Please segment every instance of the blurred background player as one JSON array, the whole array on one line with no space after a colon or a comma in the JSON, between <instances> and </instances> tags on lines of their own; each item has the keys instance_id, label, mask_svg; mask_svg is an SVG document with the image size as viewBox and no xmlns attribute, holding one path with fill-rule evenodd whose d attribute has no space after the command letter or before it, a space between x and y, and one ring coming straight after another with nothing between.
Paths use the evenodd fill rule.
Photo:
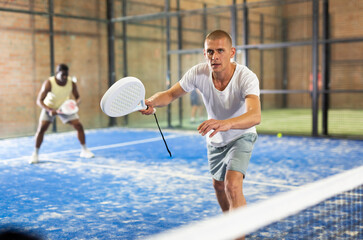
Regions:
<instances>
[{"instance_id":1,"label":"blurred background player","mask_svg":"<svg viewBox=\"0 0 363 240\"><path fill-rule=\"evenodd\" d=\"M69 67L64 64L59 64L56 69L56 75L48 78L43 84L37 98L37 103L42 109L39 119L39 123L35 138L36 140L35 145L35 149L31 157L30 162L31 164L38 163L38 156L40 147L43 141L44 135L50 125L57 115L65 125L65 123L72 125L77 131L77 136L82 147L81 150L80 157L89 158L95 157L93 153L87 149L84 130L77 113L69 115L61 114L57 114L57 109L61 106L63 102L70 98L71 94L73 95L78 105L80 102L80 96L78 92L76 83L72 81L71 77L68 76Z\"/></svg>"}]
</instances>

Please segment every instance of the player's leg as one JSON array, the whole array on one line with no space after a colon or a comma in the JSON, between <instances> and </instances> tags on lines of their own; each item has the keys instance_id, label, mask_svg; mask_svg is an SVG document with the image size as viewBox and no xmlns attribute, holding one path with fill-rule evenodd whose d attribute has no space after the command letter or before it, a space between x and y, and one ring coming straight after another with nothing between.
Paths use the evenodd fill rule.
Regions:
<instances>
[{"instance_id":1,"label":"player's leg","mask_svg":"<svg viewBox=\"0 0 363 240\"><path fill-rule=\"evenodd\" d=\"M218 202L223 212L226 212L242 206L246 206L246 200L243 194L243 174L239 172L235 171L227 171L226 177L226 181L218 181L213 178L213 184Z\"/></svg>"},{"instance_id":2,"label":"player's leg","mask_svg":"<svg viewBox=\"0 0 363 240\"><path fill-rule=\"evenodd\" d=\"M228 201L230 206L230 210L232 210L242 206L246 206L246 200L243 194L243 178L244 178L242 173L237 171L227 171L225 182L225 190Z\"/></svg>"},{"instance_id":3,"label":"player's leg","mask_svg":"<svg viewBox=\"0 0 363 240\"><path fill-rule=\"evenodd\" d=\"M250 160L255 141L257 140L257 134L253 133L248 133L233 142L228 150L229 151L228 156L229 160L225 177L225 188L226 194L230 204L230 210L246 205L246 200L243 194L243 182Z\"/></svg>"},{"instance_id":4,"label":"player's leg","mask_svg":"<svg viewBox=\"0 0 363 240\"><path fill-rule=\"evenodd\" d=\"M79 120L80 119L74 119L67 122L67 123L73 126L77 132L77 136L80 143L82 147L81 153L80 155L81 157L90 158L94 157L94 155L86 146L86 139L84 130L83 126Z\"/></svg>"},{"instance_id":5,"label":"player's leg","mask_svg":"<svg viewBox=\"0 0 363 240\"><path fill-rule=\"evenodd\" d=\"M242 207L247 205L246 200L243 194L243 182L244 176L241 172L228 170L226 174L224 185L225 189L226 196L230 207L229 210L232 211L237 208ZM234 240L245 240L245 236L240 237Z\"/></svg>"},{"instance_id":6,"label":"player's leg","mask_svg":"<svg viewBox=\"0 0 363 240\"><path fill-rule=\"evenodd\" d=\"M225 182L223 181L218 181L214 179L213 180L213 188L214 186L216 196L219 204L223 212L228 212L230 208L230 206L225 190Z\"/></svg>"},{"instance_id":7,"label":"player's leg","mask_svg":"<svg viewBox=\"0 0 363 240\"><path fill-rule=\"evenodd\" d=\"M33 153L29 161L30 164L34 164L39 162L39 156L38 158L39 152L39 150L44 138L45 133L49 127L51 123L54 118L51 116L43 109L41 112L39 119L38 127L35 136L35 148Z\"/></svg>"},{"instance_id":8,"label":"player's leg","mask_svg":"<svg viewBox=\"0 0 363 240\"><path fill-rule=\"evenodd\" d=\"M79 141L81 145L84 145L86 142L85 134L84 131L83 126L79 120L80 119L75 119L70 121L69 120L68 124L72 125L77 132L77 136Z\"/></svg>"},{"instance_id":9,"label":"player's leg","mask_svg":"<svg viewBox=\"0 0 363 240\"><path fill-rule=\"evenodd\" d=\"M227 166L224 162L226 152L227 149L223 147L222 148L216 147L213 146L208 144L207 146L208 154L208 161L211 175L213 176L213 187L214 187L217 200L220 206L222 211L225 212L229 211L230 206L229 205L228 199L225 192L225 181L224 183L226 172L226 168Z\"/></svg>"},{"instance_id":10,"label":"player's leg","mask_svg":"<svg viewBox=\"0 0 363 240\"><path fill-rule=\"evenodd\" d=\"M39 149L43 141L45 132L47 131L51 123L52 122L42 120L41 122L40 120L37 131L35 135L35 148L38 149Z\"/></svg>"},{"instance_id":11,"label":"player's leg","mask_svg":"<svg viewBox=\"0 0 363 240\"><path fill-rule=\"evenodd\" d=\"M48 128L51 123L51 122L42 120L44 121L39 121L38 127L37 131L35 135L35 148L33 153L29 161L30 164L34 164L39 162L39 158L38 156L39 154L39 150L44 138L44 135Z\"/></svg>"}]
</instances>

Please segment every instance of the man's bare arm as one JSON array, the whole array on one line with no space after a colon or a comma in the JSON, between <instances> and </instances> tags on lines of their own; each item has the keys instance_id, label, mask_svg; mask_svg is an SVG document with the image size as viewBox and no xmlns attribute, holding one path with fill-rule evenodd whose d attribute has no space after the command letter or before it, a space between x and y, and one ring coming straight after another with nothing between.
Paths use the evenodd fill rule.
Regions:
<instances>
[{"instance_id":1,"label":"man's bare arm","mask_svg":"<svg viewBox=\"0 0 363 240\"><path fill-rule=\"evenodd\" d=\"M51 91L51 85L49 80L46 80L43 84L39 93L38 92L37 101L37 105L49 112L53 114L53 113L56 114L56 110L53 109L49 107L44 104L44 100L49 92Z\"/></svg>"},{"instance_id":2,"label":"man's bare arm","mask_svg":"<svg viewBox=\"0 0 363 240\"><path fill-rule=\"evenodd\" d=\"M154 112L154 108L159 107L163 107L169 104L176 99L186 94L188 92L185 92L178 82L169 89L165 91L159 92L155 94L149 98L145 100L145 104L148 106L148 110L141 110L140 112L143 114L148 115L153 113Z\"/></svg>"}]
</instances>

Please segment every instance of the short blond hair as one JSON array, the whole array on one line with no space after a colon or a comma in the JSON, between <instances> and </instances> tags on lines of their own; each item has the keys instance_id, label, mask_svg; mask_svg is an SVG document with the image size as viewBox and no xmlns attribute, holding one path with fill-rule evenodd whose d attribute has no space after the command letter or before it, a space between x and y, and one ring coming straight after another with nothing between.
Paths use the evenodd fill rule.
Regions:
<instances>
[{"instance_id":1,"label":"short blond hair","mask_svg":"<svg viewBox=\"0 0 363 240\"><path fill-rule=\"evenodd\" d=\"M229 44L232 46L232 39L230 35L226 32L222 30L216 30L210 33L206 36L205 41L208 40L216 40L224 38L226 38Z\"/></svg>"}]
</instances>

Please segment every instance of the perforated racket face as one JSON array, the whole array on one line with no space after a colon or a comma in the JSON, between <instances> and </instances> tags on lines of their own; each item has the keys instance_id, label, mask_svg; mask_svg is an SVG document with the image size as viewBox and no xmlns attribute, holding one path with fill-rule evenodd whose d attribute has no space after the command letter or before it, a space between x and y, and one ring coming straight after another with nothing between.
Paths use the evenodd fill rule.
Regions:
<instances>
[{"instance_id":1,"label":"perforated racket face","mask_svg":"<svg viewBox=\"0 0 363 240\"><path fill-rule=\"evenodd\" d=\"M62 105L59 110L60 113L63 114L70 115L78 112L78 107L75 101L73 100L66 100Z\"/></svg>"},{"instance_id":2,"label":"perforated racket face","mask_svg":"<svg viewBox=\"0 0 363 240\"><path fill-rule=\"evenodd\" d=\"M132 77L127 77L121 79L111 86L108 90L104 95L101 101L100 105L103 112L109 116L114 117L118 117L126 115L137 110L146 109L144 102L145 94L145 89L142 83L139 79Z\"/></svg>"}]
</instances>

